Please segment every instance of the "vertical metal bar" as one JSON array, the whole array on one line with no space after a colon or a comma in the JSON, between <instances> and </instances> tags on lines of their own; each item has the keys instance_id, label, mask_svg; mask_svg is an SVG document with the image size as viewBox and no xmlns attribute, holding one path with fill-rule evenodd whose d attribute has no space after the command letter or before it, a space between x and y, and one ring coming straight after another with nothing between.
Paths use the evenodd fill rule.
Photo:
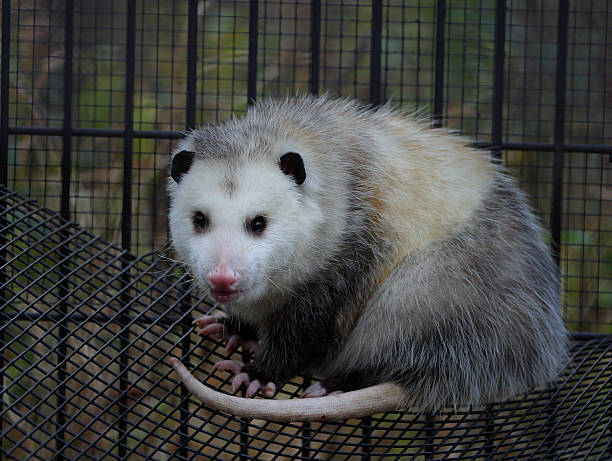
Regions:
<instances>
[{"instance_id":1,"label":"vertical metal bar","mask_svg":"<svg viewBox=\"0 0 612 461\"><path fill-rule=\"evenodd\" d=\"M64 60L63 77L64 81L62 142L63 148L61 166L61 191L60 214L66 220L70 220L70 188L72 164L72 102L73 42L73 0L66 0L65 5L64 32Z\"/></svg>"},{"instance_id":2,"label":"vertical metal bar","mask_svg":"<svg viewBox=\"0 0 612 461\"><path fill-rule=\"evenodd\" d=\"M321 0L313 0L311 4L311 55L310 78L309 85L310 93L314 95L318 95L319 91L320 65L320 45L321 23Z\"/></svg>"},{"instance_id":3,"label":"vertical metal bar","mask_svg":"<svg viewBox=\"0 0 612 461\"><path fill-rule=\"evenodd\" d=\"M371 434L373 429L371 417L366 417L361 420L361 424L360 424L363 436L362 441L360 444L363 453L362 457L362 461L370 461L371 457L372 447Z\"/></svg>"},{"instance_id":4,"label":"vertical metal bar","mask_svg":"<svg viewBox=\"0 0 612 461\"><path fill-rule=\"evenodd\" d=\"M496 0L495 25L494 71L493 106L492 137L493 148L492 149L492 156L496 162L501 162L501 151L503 128L503 111L504 91L505 61L505 33L506 11L506 0Z\"/></svg>"},{"instance_id":5,"label":"vertical metal bar","mask_svg":"<svg viewBox=\"0 0 612 461\"><path fill-rule=\"evenodd\" d=\"M196 93L197 71L197 14L198 0L189 0L188 9L188 22L187 45L187 89L186 100L187 104L186 111L186 125L187 129L191 129L195 128L196 120Z\"/></svg>"},{"instance_id":6,"label":"vertical metal bar","mask_svg":"<svg viewBox=\"0 0 612 461\"><path fill-rule=\"evenodd\" d=\"M437 0L437 9L435 56L435 72L434 95L434 111L433 116L434 122L434 126L439 127L442 125L444 94L444 79L445 39L446 2L446 0Z\"/></svg>"},{"instance_id":7,"label":"vertical metal bar","mask_svg":"<svg viewBox=\"0 0 612 461\"><path fill-rule=\"evenodd\" d=\"M482 414L484 417L484 427L483 431L485 435L484 451L487 457L487 460L491 458L495 448L495 444L493 442L493 437L495 433L495 413L493 405L488 404L483 408Z\"/></svg>"},{"instance_id":8,"label":"vertical metal bar","mask_svg":"<svg viewBox=\"0 0 612 461\"><path fill-rule=\"evenodd\" d=\"M372 6L371 31L370 69L370 102L374 105L379 105L381 102L381 59L382 37L382 0L374 0Z\"/></svg>"},{"instance_id":9,"label":"vertical metal bar","mask_svg":"<svg viewBox=\"0 0 612 461\"><path fill-rule=\"evenodd\" d=\"M126 52L125 61L124 140L123 189L122 224L122 247L129 252L131 248L132 214L132 181L133 159L133 125L134 103L136 31L136 0L129 0L127 6ZM118 320L121 327L120 341L119 378L120 393L119 400L119 414L118 429L120 438L118 444L118 456L122 459L126 458L127 448L128 422L127 416L128 400L127 391L129 384L127 373L129 361L128 349L129 341L129 331L124 331L126 325L129 321L127 317L128 313L124 307L129 305L130 297L128 290L124 290L121 299L121 314ZM123 257L121 279L123 288L130 284L130 275L128 271L129 260Z\"/></svg>"},{"instance_id":10,"label":"vertical metal bar","mask_svg":"<svg viewBox=\"0 0 612 461\"><path fill-rule=\"evenodd\" d=\"M424 449L424 453L426 461L430 461L434 459L434 450L435 446L434 442L435 432L435 420L433 415L427 414L423 417L425 418L424 427L425 438Z\"/></svg>"},{"instance_id":11,"label":"vertical metal bar","mask_svg":"<svg viewBox=\"0 0 612 461\"><path fill-rule=\"evenodd\" d=\"M61 166L61 189L60 214L67 221L70 217L70 188L72 165L72 103L73 43L74 7L73 0L67 0L65 4L64 17L64 59L63 78L64 82L63 95L62 157ZM58 343L57 347L58 369L58 377L56 423L58 429L55 436L57 459L64 460L65 438L65 423L67 416L65 411L66 399L66 387L65 382L68 375L66 367L67 347L66 341L69 334L67 320L62 320L58 326ZM66 298L69 292L67 276L69 268L64 264L61 269L62 281L59 287L59 294L60 302L59 311L63 319L67 318L68 309ZM62 246L61 253L65 255L68 250ZM63 233L62 242L67 238L67 234Z\"/></svg>"},{"instance_id":12,"label":"vertical metal bar","mask_svg":"<svg viewBox=\"0 0 612 461\"><path fill-rule=\"evenodd\" d=\"M10 44L10 0L3 0L2 3L1 59L0 66L0 185L8 186L8 116L9 100ZM8 288L5 287L6 277L5 271L0 271L0 303L4 305ZM0 372L0 413L5 414L4 391L5 393L4 380L4 372ZM0 253L0 263L4 263L7 257L7 253L4 247L6 243L5 235L0 235L0 244L3 248ZM6 333L4 329L5 321L0 328L0 346L3 350L5 346L5 337ZM6 206L3 199L0 203L0 217L3 216ZM0 366L2 370L6 370L5 353L0 360ZM2 437L2 441L0 441L0 450L4 451L5 445L9 441L5 441L6 437ZM2 415L0 423L0 432L5 433L4 426L5 419ZM4 221L2 218L0 225L4 225Z\"/></svg>"},{"instance_id":13,"label":"vertical metal bar","mask_svg":"<svg viewBox=\"0 0 612 461\"><path fill-rule=\"evenodd\" d=\"M551 214L551 244L553 256L559 270L561 261L561 237L563 206L563 176L565 157L564 147L565 137L564 125L565 121L566 95L566 80L568 45L569 19L569 0L559 0L557 40L555 96L554 150L553 167L553 184ZM547 421L549 432L546 442L552 456L556 456L554 451L557 444L555 438L555 428L557 424L554 411L558 404L558 398L549 399L550 415Z\"/></svg>"},{"instance_id":14,"label":"vertical metal bar","mask_svg":"<svg viewBox=\"0 0 612 461\"><path fill-rule=\"evenodd\" d=\"M554 138L553 183L551 217L551 231L553 255L558 266L560 262L562 203L562 188L564 164L564 134L565 112L566 78L568 43L568 25L569 7L568 0L559 0L557 51L555 111Z\"/></svg>"},{"instance_id":15,"label":"vertical metal bar","mask_svg":"<svg viewBox=\"0 0 612 461\"><path fill-rule=\"evenodd\" d=\"M249 106L253 105L256 101L257 85L257 64L258 42L258 24L259 4L259 0L250 0L249 27L248 69L248 73L247 102Z\"/></svg>"},{"instance_id":16,"label":"vertical metal bar","mask_svg":"<svg viewBox=\"0 0 612 461\"><path fill-rule=\"evenodd\" d=\"M196 124L196 93L197 71L197 14L198 0L189 0L188 9L187 57L187 83L186 106L186 129L194 129ZM188 459L188 444L190 439L189 432L189 420L190 416L189 405L189 391L181 382L181 395L180 416L181 426L179 432L180 440L178 454L179 459ZM184 316L181 326L183 339L181 345L182 356L189 361L189 351L191 344L190 336L188 333L192 327L188 316ZM181 293L181 297L185 299L181 304L181 309L185 311L189 310L191 303L191 295L183 296ZM189 282L184 282L179 289L184 293L189 290Z\"/></svg>"},{"instance_id":17,"label":"vertical metal bar","mask_svg":"<svg viewBox=\"0 0 612 461\"><path fill-rule=\"evenodd\" d=\"M2 25L1 38L2 42L0 70L1 75L0 78L0 185L8 185L8 138L9 91L10 53L10 0L2 0Z\"/></svg>"},{"instance_id":18,"label":"vertical metal bar","mask_svg":"<svg viewBox=\"0 0 612 461\"><path fill-rule=\"evenodd\" d=\"M135 57L136 9L135 0L128 0L127 25L125 67L125 92L124 125L124 153L123 176L123 195L122 218L122 248L128 251L131 249L132 190L133 148L133 129L134 95L135 67Z\"/></svg>"}]
</instances>

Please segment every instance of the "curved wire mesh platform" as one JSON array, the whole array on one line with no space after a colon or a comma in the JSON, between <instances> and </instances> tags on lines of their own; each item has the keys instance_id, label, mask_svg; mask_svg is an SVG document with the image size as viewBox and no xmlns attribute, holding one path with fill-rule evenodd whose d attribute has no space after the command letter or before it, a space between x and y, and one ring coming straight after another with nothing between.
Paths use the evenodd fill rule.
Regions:
<instances>
[{"instance_id":1,"label":"curved wire mesh platform","mask_svg":"<svg viewBox=\"0 0 612 461\"><path fill-rule=\"evenodd\" d=\"M1 186L0 187L0 272L2 375L2 459L447 459L610 459L612 455L612 336L578 335L572 345L572 361L554 387L477 409L448 410L431 417L406 410L340 423L309 423L281 424L255 420L245 421L201 405L188 394L168 365L169 356L180 356L206 385L228 391L228 375L214 370L212 364L226 357L222 343L195 335L191 320L215 308L190 288L189 278L176 263L154 253L137 258ZM296 398L310 380L298 377L280 391L276 398Z\"/></svg>"}]
</instances>

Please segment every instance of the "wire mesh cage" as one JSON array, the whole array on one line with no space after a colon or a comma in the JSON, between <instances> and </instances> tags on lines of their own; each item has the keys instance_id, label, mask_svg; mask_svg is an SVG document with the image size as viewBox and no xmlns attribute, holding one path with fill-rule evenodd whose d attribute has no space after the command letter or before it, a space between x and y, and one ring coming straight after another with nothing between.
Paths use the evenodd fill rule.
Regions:
<instances>
[{"instance_id":1,"label":"wire mesh cage","mask_svg":"<svg viewBox=\"0 0 612 461\"><path fill-rule=\"evenodd\" d=\"M228 391L230 382L213 369L214 363L226 357L224 345L209 338L198 341L191 324L191 318L215 309L192 292L187 275L172 261L151 253L138 258L1 186L3 251L8 262L3 268L4 325L2 329L3 367L10 363L3 381L3 454L8 458L52 459L60 455L70 459L150 457L217 457L325 459L345 459L362 456L392 456L531 459L535 456L572 459L593 459L610 453L612 337L582 338L572 346L572 361L555 387L484 408L451 410L427 417L407 410L339 423L301 423L281 424L255 420L246 421L200 405L169 374L168 357L186 356L202 381L210 386ZM277 398L298 397L309 379L297 378L282 389Z\"/></svg>"},{"instance_id":2,"label":"wire mesh cage","mask_svg":"<svg viewBox=\"0 0 612 461\"><path fill-rule=\"evenodd\" d=\"M103 1L3 0L0 96L0 294L2 309L2 459L549 459L609 459L612 455L612 240L610 166L612 159L612 96L610 66L610 5L606 0L588 2L507 0L458 2L449 0L288 2L278 1ZM529 193L547 229L563 275L563 308L568 328L575 332L571 362L555 386L481 408L449 410L426 416L408 410L338 423L279 423L240 419L199 405L177 381L167 364L170 355L181 356L200 380L229 393L228 377L211 366L226 355L221 343L194 335L192 319L217 308L193 289L180 264L167 257L166 183L168 154L184 130L246 111L250 103L267 96L326 91L379 104L387 100L431 114L437 125L454 128L473 138L475 147L488 148ZM299 376L282 389L277 398L297 397L310 378Z\"/></svg>"}]
</instances>

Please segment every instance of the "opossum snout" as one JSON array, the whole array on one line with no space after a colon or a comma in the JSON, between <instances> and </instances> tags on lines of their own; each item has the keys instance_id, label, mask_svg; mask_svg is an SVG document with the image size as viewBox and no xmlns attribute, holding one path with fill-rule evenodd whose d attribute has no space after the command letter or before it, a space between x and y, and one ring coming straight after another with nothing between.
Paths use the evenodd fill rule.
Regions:
<instances>
[{"instance_id":1,"label":"opossum snout","mask_svg":"<svg viewBox=\"0 0 612 461\"><path fill-rule=\"evenodd\" d=\"M224 266L217 266L207 274L207 281L212 290L233 291L240 280L240 275L237 271L222 265Z\"/></svg>"},{"instance_id":2,"label":"opossum snout","mask_svg":"<svg viewBox=\"0 0 612 461\"><path fill-rule=\"evenodd\" d=\"M218 302L225 302L233 300L237 298L239 294L237 288L239 284L241 277L239 272L224 265L220 265L211 270L207 275L207 282L211 290L212 295Z\"/></svg>"}]
</instances>

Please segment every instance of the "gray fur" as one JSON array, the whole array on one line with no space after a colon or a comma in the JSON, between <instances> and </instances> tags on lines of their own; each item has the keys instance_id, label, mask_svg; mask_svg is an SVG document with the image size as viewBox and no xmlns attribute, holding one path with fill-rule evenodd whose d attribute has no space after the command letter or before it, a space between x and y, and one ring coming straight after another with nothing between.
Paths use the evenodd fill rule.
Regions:
<instances>
[{"instance_id":1,"label":"gray fur","mask_svg":"<svg viewBox=\"0 0 612 461\"><path fill-rule=\"evenodd\" d=\"M566 336L560 314L557 270L546 246L541 239L541 230L521 193L510 178L499 174L494 186L468 226L455 234L436 242L402 262L378 289L352 332L323 373L338 381L367 370L372 372L360 385L384 381L396 382L406 389L405 405L432 411L447 405L475 404L502 399L554 380L563 366L566 356ZM401 306L389 304L388 298L405 300Z\"/></svg>"}]
</instances>

